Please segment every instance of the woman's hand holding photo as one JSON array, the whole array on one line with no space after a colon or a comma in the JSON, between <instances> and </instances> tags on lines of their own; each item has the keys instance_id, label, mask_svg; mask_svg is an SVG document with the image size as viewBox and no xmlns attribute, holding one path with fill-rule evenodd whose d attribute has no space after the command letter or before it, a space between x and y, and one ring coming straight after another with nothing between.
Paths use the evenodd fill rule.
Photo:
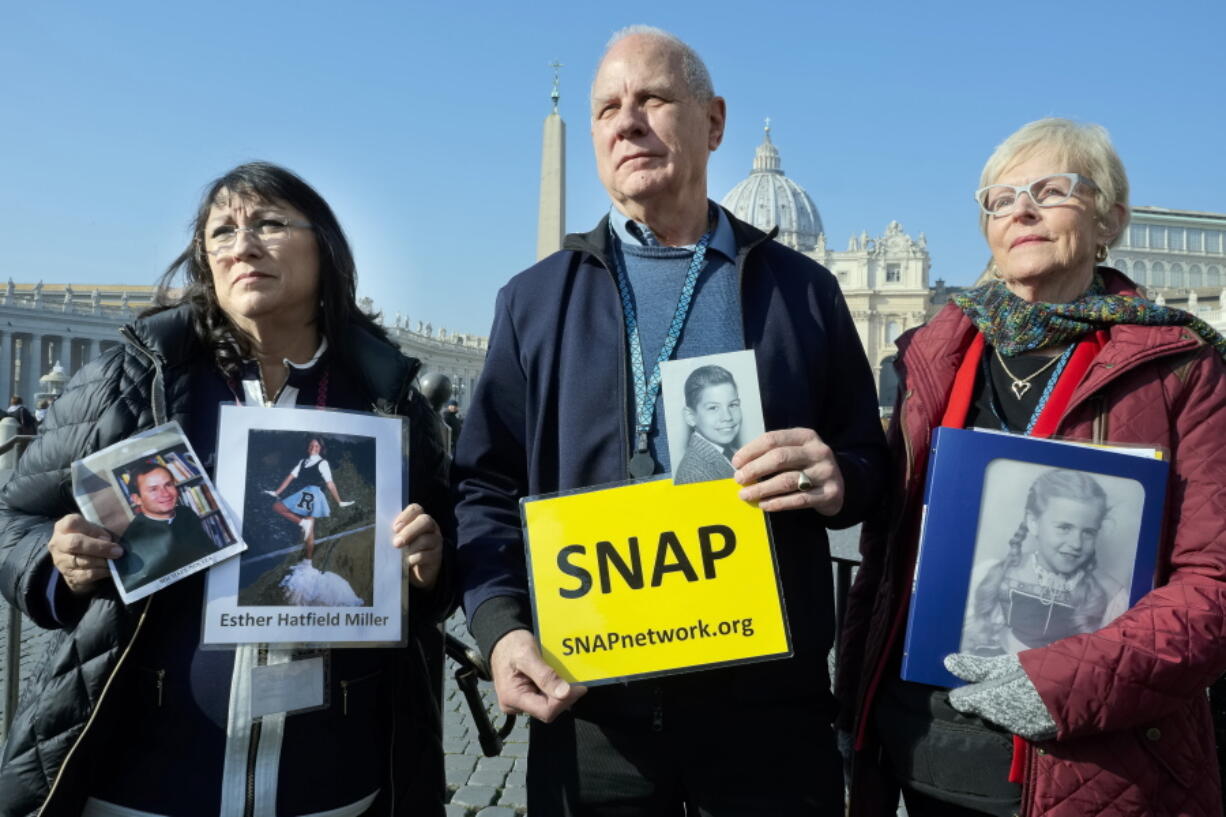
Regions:
<instances>
[{"instance_id":1,"label":"woman's hand holding photo","mask_svg":"<svg viewBox=\"0 0 1226 817\"><path fill-rule=\"evenodd\" d=\"M402 550L412 586L422 589L431 589L437 580L442 561L442 533L436 521L426 513L420 505L413 503L403 509L393 522L393 545Z\"/></svg>"}]
</instances>

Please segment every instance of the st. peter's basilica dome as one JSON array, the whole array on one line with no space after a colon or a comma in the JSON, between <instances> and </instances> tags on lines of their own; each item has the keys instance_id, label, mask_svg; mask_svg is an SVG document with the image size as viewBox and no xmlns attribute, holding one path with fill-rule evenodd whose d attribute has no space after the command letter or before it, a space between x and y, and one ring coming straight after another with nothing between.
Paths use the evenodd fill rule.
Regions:
<instances>
[{"instance_id":1,"label":"st. peter's basilica dome","mask_svg":"<svg viewBox=\"0 0 1226 817\"><path fill-rule=\"evenodd\" d=\"M778 241L799 251L809 251L814 249L823 230L821 219L814 202L800 185L785 176L782 170L778 150L770 140L770 125L767 121L763 143L757 148L751 173L725 196L721 203L738 218L766 231L779 226Z\"/></svg>"}]
</instances>

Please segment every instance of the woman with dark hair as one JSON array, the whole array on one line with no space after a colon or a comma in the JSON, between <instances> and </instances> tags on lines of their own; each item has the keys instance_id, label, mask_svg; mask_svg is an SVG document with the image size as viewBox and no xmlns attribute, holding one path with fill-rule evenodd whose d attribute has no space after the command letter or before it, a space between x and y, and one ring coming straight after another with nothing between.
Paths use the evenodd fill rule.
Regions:
<instances>
[{"instance_id":1,"label":"woman with dark hair","mask_svg":"<svg viewBox=\"0 0 1226 817\"><path fill-rule=\"evenodd\" d=\"M420 362L404 357L356 302L354 260L340 225L324 200L299 177L273 164L253 163L237 167L210 185L197 212L190 243L164 276L158 305L122 331L127 342L106 352L75 375L4 491L0 506L0 591L38 625L60 631L42 671L13 723L0 763L0 814L284 815L443 814L444 784L435 672L442 653L437 623L452 609L444 546L453 533L452 509L434 415L412 384ZM106 564L123 552L103 529L86 522L65 490L72 461L153 426L177 420L208 470L215 470L218 406L223 402L282 407L313 406L401 415L410 419L409 503L392 523L393 544L402 550L411 586L408 648L300 651L254 644L224 651L199 647L204 574L189 577L128 608L119 603ZM315 707L268 704L291 696L303 677L316 679ZM179 272L187 279L180 297L169 296Z\"/></svg>"}]
</instances>

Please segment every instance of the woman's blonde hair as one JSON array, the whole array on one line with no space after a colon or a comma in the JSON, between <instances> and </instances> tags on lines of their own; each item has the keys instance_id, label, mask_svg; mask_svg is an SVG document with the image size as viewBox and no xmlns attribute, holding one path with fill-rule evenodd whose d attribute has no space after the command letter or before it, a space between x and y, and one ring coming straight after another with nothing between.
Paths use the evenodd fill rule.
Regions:
<instances>
[{"instance_id":1,"label":"woman's blonde hair","mask_svg":"<svg viewBox=\"0 0 1226 817\"><path fill-rule=\"evenodd\" d=\"M1125 170L1106 129L1097 124L1076 122L1068 119L1049 117L1026 124L1005 139L988 159L981 174L979 186L983 187L995 183L1003 171L1016 162L1042 151L1052 151L1061 162L1064 172L1076 172L1092 180L1099 187L1095 197L1095 209L1099 225L1106 225L1113 207L1118 204L1124 207L1124 216L1110 245L1114 245L1122 235L1129 219L1129 184ZM988 214L981 213L980 228L986 233Z\"/></svg>"}]
</instances>

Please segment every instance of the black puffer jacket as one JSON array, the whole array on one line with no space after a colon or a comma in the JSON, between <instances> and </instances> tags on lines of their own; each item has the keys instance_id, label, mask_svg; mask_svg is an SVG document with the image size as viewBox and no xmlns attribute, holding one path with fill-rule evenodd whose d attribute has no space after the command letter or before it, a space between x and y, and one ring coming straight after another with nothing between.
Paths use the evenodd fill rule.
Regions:
<instances>
[{"instance_id":1,"label":"black puffer jacket","mask_svg":"<svg viewBox=\"0 0 1226 817\"><path fill-rule=\"evenodd\" d=\"M70 464L75 460L170 419L191 428L191 372L208 353L192 331L188 310L182 307L138 320L123 330L127 343L108 351L74 376L0 496L0 592L38 625L55 631L45 659L25 691L0 758L0 816L79 815L87 790L89 757L105 749L107 737L122 721L122 713L107 705L123 678L124 660L147 617L157 616L157 595L125 608L108 581L85 601L56 597L61 623L52 618L46 594L53 568L46 546L56 519L78 510L71 491ZM371 411L410 418L411 496L440 521L447 542L442 573L434 593L411 593L411 641L395 663L394 740L390 778L371 814L441 814L444 789L440 715L442 644L437 622L451 612L450 565L454 526L437 418L412 384L420 364L364 330L352 328L344 367L364 387Z\"/></svg>"}]
</instances>

